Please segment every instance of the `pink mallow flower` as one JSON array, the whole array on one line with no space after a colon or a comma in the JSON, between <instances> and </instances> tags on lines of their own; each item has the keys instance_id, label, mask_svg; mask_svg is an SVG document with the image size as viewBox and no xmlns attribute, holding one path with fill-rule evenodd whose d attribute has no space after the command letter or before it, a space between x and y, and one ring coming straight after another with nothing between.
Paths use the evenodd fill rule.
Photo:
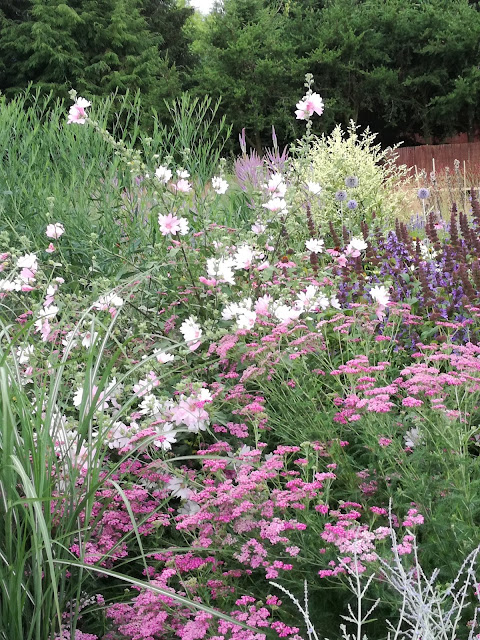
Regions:
<instances>
[{"instance_id":1,"label":"pink mallow flower","mask_svg":"<svg viewBox=\"0 0 480 640\"><path fill-rule=\"evenodd\" d=\"M306 95L300 102L296 104L297 109L295 112L297 120L298 119L304 120L308 119L315 113L320 116L322 115L324 108L324 104L322 99L319 94L315 93L310 94L312 95Z\"/></svg>"},{"instance_id":2,"label":"pink mallow flower","mask_svg":"<svg viewBox=\"0 0 480 640\"><path fill-rule=\"evenodd\" d=\"M68 119L67 124L75 123L80 124L85 124L87 117L88 117L85 111L87 107L91 106L90 102L84 98L78 97L75 103L70 107Z\"/></svg>"},{"instance_id":3,"label":"pink mallow flower","mask_svg":"<svg viewBox=\"0 0 480 640\"><path fill-rule=\"evenodd\" d=\"M181 178L176 184L172 185L172 187L175 192L188 193L192 190L192 186L188 181L188 180Z\"/></svg>"},{"instance_id":4,"label":"pink mallow flower","mask_svg":"<svg viewBox=\"0 0 480 640\"><path fill-rule=\"evenodd\" d=\"M63 224L59 223L54 223L56 224L51 224L47 225L46 233L47 237L53 239L57 239L61 237L61 235L63 235L65 231Z\"/></svg>"},{"instance_id":5,"label":"pink mallow flower","mask_svg":"<svg viewBox=\"0 0 480 640\"><path fill-rule=\"evenodd\" d=\"M179 218L174 215L170 213L171 214L165 215L159 214L158 219L160 230L163 236L170 235L177 235L178 232L180 236L181 235L186 235L188 232L188 222L184 217Z\"/></svg>"}]
</instances>

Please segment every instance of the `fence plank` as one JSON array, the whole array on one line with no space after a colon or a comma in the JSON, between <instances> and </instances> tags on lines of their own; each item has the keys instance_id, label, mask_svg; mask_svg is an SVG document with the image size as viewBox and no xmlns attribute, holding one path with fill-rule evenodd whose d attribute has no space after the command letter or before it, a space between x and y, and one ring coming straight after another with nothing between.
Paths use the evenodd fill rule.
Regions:
<instances>
[{"instance_id":1,"label":"fence plank","mask_svg":"<svg viewBox=\"0 0 480 640\"><path fill-rule=\"evenodd\" d=\"M404 164L411 168L417 168L417 171L425 170L429 175L435 166L436 173L442 172L448 166L453 172L454 164L454 160L458 160L462 170L465 162L465 168L467 172L478 172L480 165L480 142L472 142L470 143L460 143L433 145L423 145L412 147L402 147L397 150L398 155L397 164Z\"/></svg>"}]
</instances>

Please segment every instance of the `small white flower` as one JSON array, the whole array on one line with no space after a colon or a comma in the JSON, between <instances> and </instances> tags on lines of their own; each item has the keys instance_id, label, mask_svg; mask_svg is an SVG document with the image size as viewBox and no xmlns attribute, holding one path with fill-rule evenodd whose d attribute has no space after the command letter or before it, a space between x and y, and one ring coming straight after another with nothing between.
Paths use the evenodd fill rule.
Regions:
<instances>
[{"instance_id":1,"label":"small white flower","mask_svg":"<svg viewBox=\"0 0 480 640\"><path fill-rule=\"evenodd\" d=\"M390 295L386 287L382 285L383 286L376 286L370 289L369 293L373 300L379 304L385 306L389 303L390 299Z\"/></svg>"},{"instance_id":2,"label":"small white flower","mask_svg":"<svg viewBox=\"0 0 480 640\"><path fill-rule=\"evenodd\" d=\"M33 345L29 345L25 347L18 347L16 354L17 355L18 363L21 364L25 364L29 362L29 357L33 354L34 350L34 346Z\"/></svg>"},{"instance_id":3,"label":"small white flower","mask_svg":"<svg viewBox=\"0 0 480 640\"><path fill-rule=\"evenodd\" d=\"M172 478L167 485L167 488L170 492L173 497L177 497L183 499L188 499L192 494L192 490L188 488L187 484L185 479L180 478L176 477L172 477Z\"/></svg>"},{"instance_id":4,"label":"small white flower","mask_svg":"<svg viewBox=\"0 0 480 640\"><path fill-rule=\"evenodd\" d=\"M190 176L189 172L183 169L177 169L177 176L181 179L186 179L190 177Z\"/></svg>"},{"instance_id":5,"label":"small white flower","mask_svg":"<svg viewBox=\"0 0 480 640\"><path fill-rule=\"evenodd\" d=\"M324 249L324 240L320 239L310 239L305 242L306 249L312 253L319 254L317 253L322 253Z\"/></svg>"},{"instance_id":6,"label":"small white flower","mask_svg":"<svg viewBox=\"0 0 480 640\"><path fill-rule=\"evenodd\" d=\"M82 335L82 340L81 342L82 346L86 348L90 348L92 344L94 344L98 338L98 332L94 331L93 333L89 331L88 331L83 334Z\"/></svg>"},{"instance_id":7,"label":"small white flower","mask_svg":"<svg viewBox=\"0 0 480 640\"><path fill-rule=\"evenodd\" d=\"M333 308L337 309L341 309L341 306L339 301L336 295L334 294L332 294L330 298L330 304Z\"/></svg>"},{"instance_id":8,"label":"small white flower","mask_svg":"<svg viewBox=\"0 0 480 640\"><path fill-rule=\"evenodd\" d=\"M184 321L180 327L180 331L183 336L185 341L191 350L193 350L198 346L199 342L198 342L202 335L202 330L199 324L195 320L193 316Z\"/></svg>"},{"instance_id":9,"label":"small white flower","mask_svg":"<svg viewBox=\"0 0 480 640\"><path fill-rule=\"evenodd\" d=\"M259 221L258 221L253 225L251 227L251 231L257 235L259 235L265 231L266 230L266 226Z\"/></svg>"},{"instance_id":10,"label":"small white flower","mask_svg":"<svg viewBox=\"0 0 480 640\"><path fill-rule=\"evenodd\" d=\"M153 352L156 358L159 363L164 364L171 362L175 359L174 355L163 351L163 350L159 349L155 349L154 352Z\"/></svg>"},{"instance_id":11,"label":"small white flower","mask_svg":"<svg viewBox=\"0 0 480 640\"><path fill-rule=\"evenodd\" d=\"M166 167L162 166L161 166L156 169L155 174L156 178L165 185L172 177L172 171Z\"/></svg>"},{"instance_id":12,"label":"small white flower","mask_svg":"<svg viewBox=\"0 0 480 640\"><path fill-rule=\"evenodd\" d=\"M219 176L215 176L217 177L212 178L212 187L217 194L221 195L225 194L227 190L229 185L227 181L223 179Z\"/></svg>"},{"instance_id":13,"label":"small white flower","mask_svg":"<svg viewBox=\"0 0 480 640\"><path fill-rule=\"evenodd\" d=\"M36 254L31 254L27 254L18 258L17 263L17 267L22 269L24 268L28 269L32 271L38 271L38 263Z\"/></svg>"},{"instance_id":14,"label":"small white flower","mask_svg":"<svg viewBox=\"0 0 480 640\"><path fill-rule=\"evenodd\" d=\"M307 187L310 192L314 195L318 195L322 192L322 188L319 183L307 181Z\"/></svg>"},{"instance_id":15,"label":"small white flower","mask_svg":"<svg viewBox=\"0 0 480 640\"><path fill-rule=\"evenodd\" d=\"M366 249L367 249L367 243L362 239L364 238L353 237L355 238L352 238L347 248L351 250L355 250L362 251Z\"/></svg>"},{"instance_id":16,"label":"small white flower","mask_svg":"<svg viewBox=\"0 0 480 640\"><path fill-rule=\"evenodd\" d=\"M237 325L239 329L245 329L247 330L252 329L255 323L257 315L255 311L245 311L238 316L237 321Z\"/></svg>"}]
</instances>

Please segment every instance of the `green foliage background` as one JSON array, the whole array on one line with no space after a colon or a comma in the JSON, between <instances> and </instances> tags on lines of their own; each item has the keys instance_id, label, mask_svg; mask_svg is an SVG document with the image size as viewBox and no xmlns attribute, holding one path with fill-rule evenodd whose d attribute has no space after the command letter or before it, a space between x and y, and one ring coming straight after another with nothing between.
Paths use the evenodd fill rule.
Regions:
<instances>
[{"instance_id":1,"label":"green foliage background","mask_svg":"<svg viewBox=\"0 0 480 640\"><path fill-rule=\"evenodd\" d=\"M309 71L316 78L315 88L327 103L324 117L317 122L315 134L330 131L335 124L347 125L351 119L380 133L381 143L414 142L419 136L426 142L439 141L458 132L466 132L471 140L478 129L480 96L480 14L478 2L466 0L218 0L211 14L203 17L182 0L0 0L0 90L9 98L32 85L34 89L65 98L72 87L87 97L139 91L146 111L141 125L148 131L152 126L151 107L169 122L169 114L163 101L179 97L183 91L223 100L218 115L226 115L237 133L245 126L248 142L258 150L270 141L271 127L274 123L280 143L287 143L296 138L302 128L293 115L303 77Z\"/></svg>"}]
</instances>

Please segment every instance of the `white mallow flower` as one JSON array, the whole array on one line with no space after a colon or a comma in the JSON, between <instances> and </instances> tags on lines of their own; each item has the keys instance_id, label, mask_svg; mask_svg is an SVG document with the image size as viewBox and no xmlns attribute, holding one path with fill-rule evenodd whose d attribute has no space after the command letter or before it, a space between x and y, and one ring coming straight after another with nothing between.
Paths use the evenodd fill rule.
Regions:
<instances>
[{"instance_id":1,"label":"white mallow flower","mask_svg":"<svg viewBox=\"0 0 480 640\"><path fill-rule=\"evenodd\" d=\"M18 258L17 263L17 267L22 269L25 268L34 271L38 271L38 263L36 254L27 254Z\"/></svg>"},{"instance_id":2,"label":"white mallow flower","mask_svg":"<svg viewBox=\"0 0 480 640\"><path fill-rule=\"evenodd\" d=\"M140 414L144 415L148 415L152 416L158 414L162 410L163 406L160 400L152 394L148 394L144 396L142 401L139 405L138 410Z\"/></svg>"},{"instance_id":3,"label":"white mallow flower","mask_svg":"<svg viewBox=\"0 0 480 640\"><path fill-rule=\"evenodd\" d=\"M86 348L90 348L92 344L94 344L98 338L99 336L98 332L94 331L93 332L89 331L86 331L82 336L82 340L81 342L82 346Z\"/></svg>"},{"instance_id":4,"label":"white mallow flower","mask_svg":"<svg viewBox=\"0 0 480 640\"><path fill-rule=\"evenodd\" d=\"M129 427L122 422L116 420L113 424L111 429L107 432L108 446L111 449L121 449L128 445L132 436L136 433L137 429L134 427L139 426L134 423Z\"/></svg>"},{"instance_id":5,"label":"white mallow flower","mask_svg":"<svg viewBox=\"0 0 480 640\"><path fill-rule=\"evenodd\" d=\"M324 240L320 239L310 239L305 242L305 245L308 251L315 254L322 253L324 249Z\"/></svg>"},{"instance_id":6,"label":"white mallow flower","mask_svg":"<svg viewBox=\"0 0 480 640\"><path fill-rule=\"evenodd\" d=\"M286 186L283 181L283 177L280 173L276 173L271 176L268 182L269 183L263 186L273 195L279 198L283 198L286 192Z\"/></svg>"},{"instance_id":7,"label":"white mallow flower","mask_svg":"<svg viewBox=\"0 0 480 640\"><path fill-rule=\"evenodd\" d=\"M287 211L287 206L286 201L282 198L274 197L261 206L273 212L278 213L283 213Z\"/></svg>"},{"instance_id":8,"label":"white mallow flower","mask_svg":"<svg viewBox=\"0 0 480 640\"><path fill-rule=\"evenodd\" d=\"M212 258L207 259L207 273L210 278L214 278L220 281L224 281L232 285L236 284L235 283L233 268L236 261L232 258L222 258L218 259Z\"/></svg>"},{"instance_id":9,"label":"white mallow flower","mask_svg":"<svg viewBox=\"0 0 480 640\"><path fill-rule=\"evenodd\" d=\"M193 493L191 489L187 486L185 478L172 477L170 481L168 482L167 487L173 497L184 499L188 499Z\"/></svg>"},{"instance_id":10,"label":"white mallow flower","mask_svg":"<svg viewBox=\"0 0 480 640\"><path fill-rule=\"evenodd\" d=\"M235 265L235 269L246 269L250 268L254 259L256 255L253 249L249 245L245 244L239 247L236 252L234 256Z\"/></svg>"},{"instance_id":11,"label":"white mallow flower","mask_svg":"<svg viewBox=\"0 0 480 640\"><path fill-rule=\"evenodd\" d=\"M35 326L37 326L37 323L42 321L46 319L50 319L54 317L60 309L58 307L54 305L50 305L49 307L41 309L38 313L38 319L35 323Z\"/></svg>"},{"instance_id":12,"label":"white mallow flower","mask_svg":"<svg viewBox=\"0 0 480 640\"><path fill-rule=\"evenodd\" d=\"M156 169L155 174L156 178L161 182L165 184L172 178L172 171L166 167L162 166L161 166Z\"/></svg>"},{"instance_id":13,"label":"white mallow flower","mask_svg":"<svg viewBox=\"0 0 480 640\"><path fill-rule=\"evenodd\" d=\"M307 310L313 307L315 301L315 297L318 291L317 287L313 285L309 285L305 292L300 292L297 297L297 301L301 304L300 305L303 309Z\"/></svg>"},{"instance_id":14,"label":"white mallow flower","mask_svg":"<svg viewBox=\"0 0 480 640\"><path fill-rule=\"evenodd\" d=\"M291 307L285 304L278 304L273 311L274 316L281 322L289 322L298 318L302 312L302 309Z\"/></svg>"},{"instance_id":15,"label":"white mallow flower","mask_svg":"<svg viewBox=\"0 0 480 640\"><path fill-rule=\"evenodd\" d=\"M307 181L307 187L310 192L314 195L318 195L322 192L322 188L319 183L315 182Z\"/></svg>"},{"instance_id":16,"label":"white mallow flower","mask_svg":"<svg viewBox=\"0 0 480 640\"><path fill-rule=\"evenodd\" d=\"M202 330L199 324L194 320L196 319L192 316L185 320L180 327L180 331L183 335L184 339L188 346L193 346L201 338L202 334Z\"/></svg>"},{"instance_id":17,"label":"white mallow flower","mask_svg":"<svg viewBox=\"0 0 480 640\"><path fill-rule=\"evenodd\" d=\"M383 286L376 286L370 289L369 293L373 300L380 305L385 306L389 303L390 299L390 295L386 287L382 285Z\"/></svg>"},{"instance_id":18,"label":"white mallow flower","mask_svg":"<svg viewBox=\"0 0 480 640\"><path fill-rule=\"evenodd\" d=\"M173 424L169 422L165 422L160 425L156 425L155 428L158 438L153 441L153 444L158 447L164 451L169 451L172 447L171 445L177 441L176 437L176 433L174 430Z\"/></svg>"},{"instance_id":19,"label":"white mallow flower","mask_svg":"<svg viewBox=\"0 0 480 640\"><path fill-rule=\"evenodd\" d=\"M231 303L225 307L222 312L222 318L225 320L232 320L232 319L237 317L237 315L241 312L241 308L239 304L237 303Z\"/></svg>"},{"instance_id":20,"label":"white mallow flower","mask_svg":"<svg viewBox=\"0 0 480 640\"><path fill-rule=\"evenodd\" d=\"M246 310L237 317L237 325L239 329L252 329L255 323L257 315L255 311L248 311Z\"/></svg>"},{"instance_id":21,"label":"white mallow flower","mask_svg":"<svg viewBox=\"0 0 480 640\"><path fill-rule=\"evenodd\" d=\"M333 293L330 297L330 304L333 308L337 309L341 309L341 306L337 296L334 294Z\"/></svg>"},{"instance_id":22,"label":"white mallow flower","mask_svg":"<svg viewBox=\"0 0 480 640\"><path fill-rule=\"evenodd\" d=\"M212 187L217 194L221 195L225 194L229 186L227 181L218 176L212 178Z\"/></svg>"},{"instance_id":23,"label":"white mallow flower","mask_svg":"<svg viewBox=\"0 0 480 640\"><path fill-rule=\"evenodd\" d=\"M22 287L22 283L19 279L14 280L2 279L4 280L0 280L0 291L5 291L9 292L14 291L20 291Z\"/></svg>"},{"instance_id":24,"label":"white mallow flower","mask_svg":"<svg viewBox=\"0 0 480 640\"><path fill-rule=\"evenodd\" d=\"M34 350L34 346L33 345L29 345L25 347L20 347L18 348L16 353L19 365L20 364L25 364L29 362L29 357L33 354Z\"/></svg>"},{"instance_id":25,"label":"white mallow flower","mask_svg":"<svg viewBox=\"0 0 480 640\"><path fill-rule=\"evenodd\" d=\"M76 347L78 343L77 339L75 337L76 333L74 330L70 330L65 336L62 340L62 345L66 347L68 347L72 349Z\"/></svg>"},{"instance_id":26,"label":"white mallow flower","mask_svg":"<svg viewBox=\"0 0 480 640\"><path fill-rule=\"evenodd\" d=\"M265 231L266 230L266 226L259 221L258 221L253 225L251 227L251 231L257 235L259 235Z\"/></svg>"},{"instance_id":27,"label":"white mallow flower","mask_svg":"<svg viewBox=\"0 0 480 640\"><path fill-rule=\"evenodd\" d=\"M166 352L160 349L155 349L154 352L153 352L156 358L159 363L164 364L171 362L175 359L174 355Z\"/></svg>"},{"instance_id":28,"label":"white mallow flower","mask_svg":"<svg viewBox=\"0 0 480 640\"><path fill-rule=\"evenodd\" d=\"M412 449L416 446L422 443L423 437L420 431L416 426L410 430L406 432L404 436L405 446Z\"/></svg>"},{"instance_id":29,"label":"white mallow flower","mask_svg":"<svg viewBox=\"0 0 480 640\"><path fill-rule=\"evenodd\" d=\"M124 300L119 296L113 292L101 297L93 304L93 308L100 310L107 310L112 307L120 307L124 304Z\"/></svg>"},{"instance_id":30,"label":"white mallow flower","mask_svg":"<svg viewBox=\"0 0 480 640\"><path fill-rule=\"evenodd\" d=\"M190 176L189 172L183 169L177 169L177 176L181 179L186 179L190 177Z\"/></svg>"},{"instance_id":31,"label":"white mallow flower","mask_svg":"<svg viewBox=\"0 0 480 640\"><path fill-rule=\"evenodd\" d=\"M315 302L315 306L319 307L323 310L326 310L329 306L329 300L324 294L320 294L316 299Z\"/></svg>"},{"instance_id":32,"label":"white mallow flower","mask_svg":"<svg viewBox=\"0 0 480 640\"><path fill-rule=\"evenodd\" d=\"M367 244L363 239L364 238L355 237L351 239L347 249L351 250L355 250L362 251L366 249L367 249L368 245Z\"/></svg>"}]
</instances>

